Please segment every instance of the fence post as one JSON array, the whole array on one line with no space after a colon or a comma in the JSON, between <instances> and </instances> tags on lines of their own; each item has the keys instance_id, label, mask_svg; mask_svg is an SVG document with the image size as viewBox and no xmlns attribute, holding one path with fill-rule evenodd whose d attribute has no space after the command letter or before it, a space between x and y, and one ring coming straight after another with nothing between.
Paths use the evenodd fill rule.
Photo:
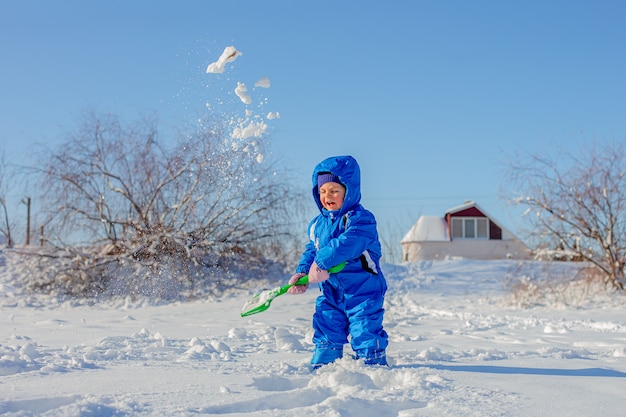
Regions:
<instances>
[{"instance_id":1,"label":"fence post","mask_svg":"<svg viewBox=\"0 0 626 417\"><path fill-rule=\"evenodd\" d=\"M30 220L31 212L31 197L27 197L27 220L26 239L26 245L30 245L30 224L31 218Z\"/></svg>"}]
</instances>

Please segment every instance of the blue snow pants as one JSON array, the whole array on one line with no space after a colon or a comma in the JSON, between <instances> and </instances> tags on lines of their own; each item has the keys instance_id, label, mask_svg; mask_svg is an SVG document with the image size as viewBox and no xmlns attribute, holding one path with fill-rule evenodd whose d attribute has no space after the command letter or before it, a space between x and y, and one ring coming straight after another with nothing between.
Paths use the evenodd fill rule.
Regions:
<instances>
[{"instance_id":1,"label":"blue snow pants","mask_svg":"<svg viewBox=\"0 0 626 417\"><path fill-rule=\"evenodd\" d=\"M387 287L384 277L366 272L359 274L332 274L328 280L319 284L322 294L316 299L316 310L313 317L313 326L314 332L313 341L316 346L311 363L315 367L333 362L343 356L343 347L347 342L350 335L350 343L357 359L364 359L365 363L371 365L387 365L386 356L386 348L388 344L388 337L383 328L383 307L384 297Z\"/></svg>"}]
</instances>

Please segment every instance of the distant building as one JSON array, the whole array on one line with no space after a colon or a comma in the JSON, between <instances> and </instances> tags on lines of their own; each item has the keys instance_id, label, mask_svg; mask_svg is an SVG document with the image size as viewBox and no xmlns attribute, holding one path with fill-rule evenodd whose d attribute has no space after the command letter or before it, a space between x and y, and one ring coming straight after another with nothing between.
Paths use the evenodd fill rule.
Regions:
<instances>
[{"instance_id":1,"label":"distant building","mask_svg":"<svg viewBox=\"0 0 626 417\"><path fill-rule=\"evenodd\" d=\"M402 260L409 262L421 260L429 260L444 259L448 257L458 257L482 260L509 259L531 259L531 250L512 233L502 226L474 202L470 201L458 207L448 210L443 217L433 216L421 216L402 239Z\"/></svg>"}]
</instances>

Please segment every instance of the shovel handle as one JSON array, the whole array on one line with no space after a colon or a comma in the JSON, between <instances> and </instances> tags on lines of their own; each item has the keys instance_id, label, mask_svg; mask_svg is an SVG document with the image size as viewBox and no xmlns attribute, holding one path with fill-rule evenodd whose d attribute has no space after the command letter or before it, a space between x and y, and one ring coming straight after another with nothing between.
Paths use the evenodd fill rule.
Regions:
<instances>
[{"instance_id":1,"label":"shovel handle","mask_svg":"<svg viewBox=\"0 0 626 417\"><path fill-rule=\"evenodd\" d=\"M260 313L268 309L273 299L287 292L289 288L295 285L304 285L308 284L308 275L304 275L294 284L288 284L272 290L268 290L258 294L245 304L240 316L245 317L254 314ZM329 269L329 273L335 273L340 271L344 268L346 263L344 262ZM264 293L264 297L260 296Z\"/></svg>"},{"instance_id":2,"label":"shovel handle","mask_svg":"<svg viewBox=\"0 0 626 417\"><path fill-rule=\"evenodd\" d=\"M304 275L297 281L293 284L290 284L290 288L292 286L300 286L307 285L309 280L308 277L308 275Z\"/></svg>"},{"instance_id":3,"label":"shovel handle","mask_svg":"<svg viewBox=\"0 0 626 417\"><path fill-rule=\"evenodd\" d=\"M308 275L304 275L297 281L293 284L288 284L288 288L292 286L299 286L306 285L310 282L309 281ZM345 267L346 263L347 262L343 262L331 268L327 271L330 273L336 273L340 271Z\"/></svg>"}]
</instances>

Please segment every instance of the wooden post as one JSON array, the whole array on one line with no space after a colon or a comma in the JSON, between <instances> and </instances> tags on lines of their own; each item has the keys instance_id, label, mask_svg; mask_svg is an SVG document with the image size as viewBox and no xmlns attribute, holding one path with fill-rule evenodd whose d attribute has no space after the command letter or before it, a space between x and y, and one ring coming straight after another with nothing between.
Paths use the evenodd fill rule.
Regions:
<instances>
[{"instance_id":1,"label":"wooden post","mask_svg":"<svg viewBox=\"0 0 626 417\"><path fill-rule=\"evenodd\" d=\"M28 196L26 202L27 206L27 220L26 239L26 245L30 245L30 224L31 218L30 220L31 212L31 198L29 197Z\"/></svg>"}]
</instances>

